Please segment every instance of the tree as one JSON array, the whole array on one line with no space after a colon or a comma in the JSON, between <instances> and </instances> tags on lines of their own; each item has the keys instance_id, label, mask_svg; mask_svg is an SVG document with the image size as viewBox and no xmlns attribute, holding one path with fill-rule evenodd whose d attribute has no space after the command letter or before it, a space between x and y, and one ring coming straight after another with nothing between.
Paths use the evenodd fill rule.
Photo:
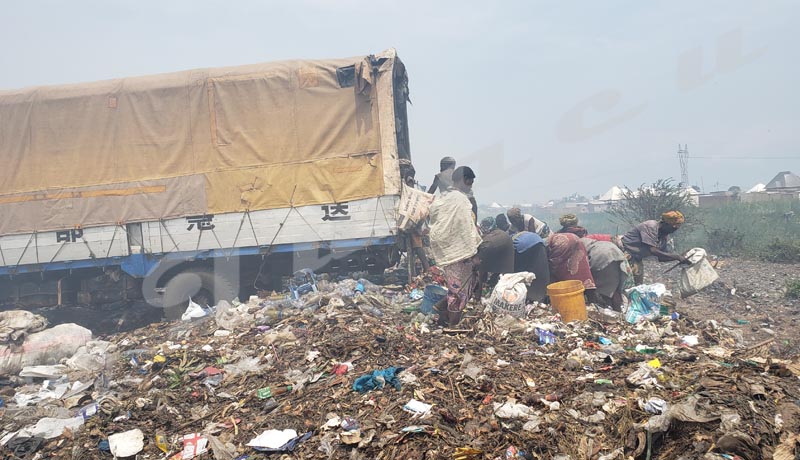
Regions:
<instances>
[{"instance_id":1,"label":"tree","mask_svg":"<svg viewBox=\"0 0 800 460\"><path fill-rule=\"evenodd\" d=\"M627 188L623 191L623 199L613 204L607 212L616 220L624 224L634 225L647 220L658 220L663 212L674 210L682 211L685 215L696 208L692 198L679 184L675 183L673 179L660 179L650 185L642 184L638 189L634 190Z\"/></svg>"}]
</instances>

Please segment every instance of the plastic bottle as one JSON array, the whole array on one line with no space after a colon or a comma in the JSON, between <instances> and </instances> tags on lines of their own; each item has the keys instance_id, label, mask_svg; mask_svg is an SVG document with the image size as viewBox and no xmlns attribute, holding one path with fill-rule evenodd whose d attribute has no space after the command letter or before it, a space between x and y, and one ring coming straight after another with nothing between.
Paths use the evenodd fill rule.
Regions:
<instances>
[{"instance_id":1,"label":"plastic bottle","mask_svg":"<svg viewBox=\"0 0 800 460\"><path fill-rule=\"evenodd\" d=\"M353 293L355 297L356 296L363 294L367 291L363 283L359 280L359 282L357 283Z\"/></svg>"},{"instance_id":2,"label":"plastic bottle","mask_svg":"<svg viewBox=\"0 0 800 460\"><path fill-rule=\"evenodd\" d=\"M166 435L162 432L157 432L155 436L155 441L156 447L162 451L162 452L167 453L169 449L166 438Z\"/></svg>"},{"instance_id":3,"label":"plastic bottle","mask_svg":"<svg viewBox=\"0 0 800 460\"><path fill-rule=\"evenodd\" d=\"M384 313L379 309L376 307L372 306L360 305L358 308L362 313L369 314L376 317L383 317Z\"/></svg>"},{"instance_id":4,"label":"plastic bottle","mask_svg":"<svg viewBox=\"0 0 800 460\"><path fill-rule=\"evenodd\" d=\"M278 407L278 403L275 399L271 398L265 403L265 404L263 409L265 413L269 413L270 412Z\"/></svg>"},{"instance_id":5,"label":"plastic bottle","mask_svg":"<svg viewBox=\"0 0 800 460\"><path fill-rule=\"evenodd\" d=\"M299 313L299 309L295 308L284 307L284 305L274 304L264 308L256 314L257 322L260 325L273 325L288 317L296 315Z\"/></svg>"},{"instance_id":6,"label":"plastic bottle","mask_svg":"<svg viewBox=\"0 0 800 460\"><path fill-rule=\"evenodd\" d=\"M293 387L290 385L286 386L281 386L273 388L269 387L262 388L257 390L257 395L259 399L267 399L287 393L291 391Z\"/></svg>"}]
</instances>

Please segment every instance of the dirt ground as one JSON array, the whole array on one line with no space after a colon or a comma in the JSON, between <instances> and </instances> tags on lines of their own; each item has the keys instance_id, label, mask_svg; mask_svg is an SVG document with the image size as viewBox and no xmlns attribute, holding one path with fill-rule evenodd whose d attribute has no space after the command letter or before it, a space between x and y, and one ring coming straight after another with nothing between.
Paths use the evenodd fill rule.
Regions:
<instances>
[{"instance_id":1,"label":"dirt ground","mask_svg":"<svg viewBox=\"0 0 800 460\"><path fill-rule=\"evenodd\" d=\"M786 281L800 280L800 264L781 264L736 258L719 258L715 264L720 279L708 289L694 296L681 300L676 308L678 312L684 311L695 318L707 318L727 327L740 329L747 343L754 343L775 337L773 351L783 356L800 355L800 342L797 337L798 322L800 318L800 300L785 298ZM660 264L654 261L647 261L645 282L663 282L674 293L678 293L679 268L664 274L673 264L669 263Z\"/></svg>"},{"instance_id":2,"label":"dirt ground","mask_svg":"<svg viewBox=\"0 0 800 460\"><path fill-rule=\"evenodd\" d=\"M243 306L242 322L225 330L220 316L188 322L156 323L124 332L138 321L151 322L152 309L140 306L128 311L121 307L69 315L63 310L53 316L91 324L117 349L106 357L101 373L73 370L67 376L70 382L94 382L92 388L66 402L52 399L24 408L13 403L19 394L36 394L42 383L12 378L0 391L7 407L0 409L2 433L11 433L37 423L43 416L72 416L82 407L97 403L98 413L87 417L82 427L43 441L21 437L15 458L112 459L108 442L116 434L140 429L145 437L139 458L182 458L183 436L207 438L211 451L196 458L235 459L315 459L594 460L634 459L788 460L800 453L800 364L794 331L799 304L782 297L785 281L800 278L800 267L724 258L717 265L721 279L708 290L677 303L678 319L665 316L633 325L599 310L590 313L590 320L563 324L548 305L536 306L521 320L473 304L456 330L436 328L432 317L419 314L405 287L389 286L353 298L353 285L333 287L308 299L302 312L273 315L267 300L257 299ZM294 429L299 437L276 453L258 452L248 445L257 435L271 430ZM648 264L646 282L663 282L676 292L679 269L664 275L670 264ZM360 394L354 386L362 377L386 385ZM395 367L399 376L376 379L372 373ZM289 386L292 391L269 398L262 390ZM403 407L414 402L432 405L420 412Z\"/></svg>"}]
</instances>

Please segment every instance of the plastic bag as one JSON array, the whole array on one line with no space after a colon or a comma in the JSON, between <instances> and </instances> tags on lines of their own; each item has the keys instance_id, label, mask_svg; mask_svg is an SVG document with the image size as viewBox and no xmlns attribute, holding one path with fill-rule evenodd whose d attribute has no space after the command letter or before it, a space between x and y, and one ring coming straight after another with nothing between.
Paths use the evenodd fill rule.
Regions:
<instances>
[{"instance_id":1,"label":"plastic bag","mask_svg":"<svg viewBox=\"0 0 800 460\"><path fill-rule=\"evenodd\" d=\"M115 361L116 345L106 341L98 340L89 342L84 346L79 348L73 356L66 361L66 365L72 369L93 372L98 372L104 369L107 365Z\"/></svg>"},{"instance_id":2,"label":"plastic bag","mask_svg":"<svg viewBox=\"0 0 800 460\"><path fill-rule=\"evenodd\" d=\"M625 313L626 321L632 324L641 321L648 320L652 320L660 316L661 308L661 298L671 294L662 283L658 283L647 285L642 285L631 288L626 291L630 301L627 311Z\"/></svg>"},{"instance_id":3,"label":"plastic bag","mask_svg":"<svg viewBox=\"0 0 800 460\"><path fill-rule=\"evenodd\" d=\"M220 300L216 307L215 318L217 325L226 330L231 331L244 327L248 327L254 323L254 314L249 313L249 308L247 304L240 304L234 308L228 301Z\"/></svg>"},{"instance_id":4,"label":"plastic bag","mask_svg":"<svg viewBox=\"0 0 800 460\"><path fill-rule=\"evenodd\" d=\"M509 314L515 317L520 317L524 315L527 295L527 287L535 278L535 274L528 272L520 272L502 275L492 293L490 300L490 304L496 313L504 313Z\"/></svg>"},{"instance_id":5,"label":"plastic bag","mask_svg":"<svg viewBox=\"0 0 800 460\"><path fill-rule=\"evenodd\" d=\"M236 376L247 373L257 373L262 372L267 365L260 363L260 357L244 357L234 364L226 364L225 369L226 373L231 376Z\"/></svg>"},{"instance_id":6,"label":"plastic bag","mask_svg":"<svg viewBox=\"0 0 800 460\"><path fill-rule=\"evenodd\" d=\"M141 452L144 448L144 434L139 428L124 432L113 434L108 437L109 446L112 454L116 457L131 457Z\"/></svg>"},{"instance_id":7,"label":"plastic bag","mask_svg":"<svg viewBox=\"0 0 800 460\"><path fill-rule=\"evenodd\" d=\"M194 302L189 297L189 304L186 310L181 317L181 321L188 321L192 319L199 318L206 316L211 312L205 309L198 304Z\"/></svg>"},{"instance_id":8,"label":"plastic bag","mask_svg":"<svg viewBox=\"0 0 800 460\"><path fill-rule=\"evenodd\" d=\"M56 418L45 417L41 419L34 425L30 425L25 427L18 433L18 437L40 437L46 439L52 439L60 436L67 428L74 432L78 430L83 425L84 421L83 417L79 416L75 417L62 419Z\"/></svg>"},{"instance_id":9,"label":"plastic bag","mask_svg":"<svg viewBox=\"0 0 800 460\"><path fill-rule=\"evenodd\" d=\"M683 268L681 274L679 282L679 286L681 298L686 298L697 293L706 288L719 278L718 274L710 263L704 256L699 261L688 267Z\"/></svg>"}]
</instances>

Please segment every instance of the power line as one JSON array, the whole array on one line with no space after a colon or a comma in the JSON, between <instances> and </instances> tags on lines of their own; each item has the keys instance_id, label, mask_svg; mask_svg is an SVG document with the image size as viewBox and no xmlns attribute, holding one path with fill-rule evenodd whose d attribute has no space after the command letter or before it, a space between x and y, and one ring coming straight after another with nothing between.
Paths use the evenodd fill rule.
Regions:
<instances>
[{"instance_id":1,"label":"power line","mask_svg":"<svg viewBox=\"0 0 800 460\"><path fill-rule=\"evenodd\" d=\"M687 158L696 159L719 160L800 160L800 156L778 156L756 157L734 156L690 156Z\"/></svg>"}]
</instances>

